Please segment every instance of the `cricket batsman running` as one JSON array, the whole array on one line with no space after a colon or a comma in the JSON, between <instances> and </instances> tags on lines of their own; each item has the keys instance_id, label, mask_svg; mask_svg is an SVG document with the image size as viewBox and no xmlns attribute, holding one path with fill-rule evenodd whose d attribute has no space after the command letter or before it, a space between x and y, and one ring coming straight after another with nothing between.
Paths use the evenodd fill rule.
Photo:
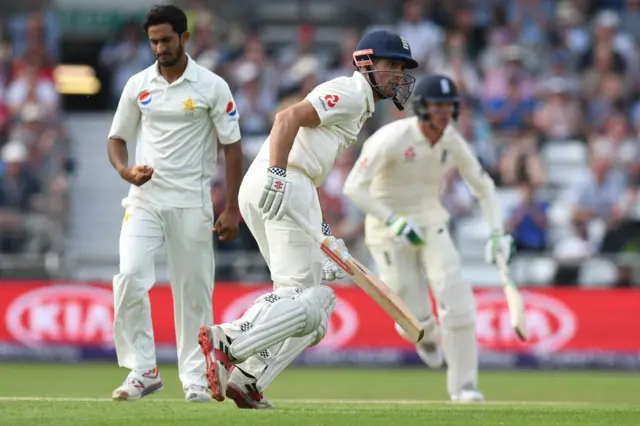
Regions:
<instances>
[{"instance_id":1,"label":"cricket batsman running","mask_svg":"<svg viewBox=\"0 0 640 426\"><path fill-rule=\"evenodd\" d=\"M446 173L456 167L477 199L492 232L486 246L485 259L492 264L499 255L508 261L512 254L512 237L504 234L502 216L493 181L482 168L466 141L450 121L458 118L460 105L456 85L449 77L435 75L422 79L416 86L412 103L415 116L393 122L381 128L366 141L360 156L345 182L344 193L366 213L365 241L380 272L380 276L405 302L424 327L425 336L416 346L419 356L429 367L438 368L444 362L439 346L440 338L447 363L447 389L452 400L466 402L483 401L484 397L478 389L478 362L475 322L476 307L471 285L461 275L461 260L448 231L449 215L440 202L440 193ZM428 292L427 278L437 301L440 325L436 324ZM403 336L401 328L396 325L396 329Z\"/></svg>"},{"instance_id":2,"label":"cricket batsman running","mask_svg":"<svg viewBox=\"0 0 640 426\"><path fill-rule=\"evenodd\" d=\"M342 275L336 264L325 258L314 240L290 218L289 213L305 218L326 235L332 235L328 224L324 223L317 192L343 150L353 145L362 126L374 111L375 103L383 99L391 99L400 110L409 98L416 79L404 71L418 66L405 39L389 31L375 31L365 35L359 42L353 56L356 70L352 76L336 78L318 86L302 101L278 113L269 137L251 165L241 185L239 197L241 212L270 269L274 291L258 298L242 317L230 323L202 327L199 336L202 351L207 361L207 378L213 397L220 402L228 396L241 408L270 408L274 406L262 395L278 374L306 348L318 344L327 332L329 320L336 302L333 290L328 286L320 285L322 279L332 280ZM335 242L344 247L342 239Z\"/></svg>"},{"instance_id":3,"label":"cricket batsman running","mask_svg":"<svg viewBox=\"0 0 640 426\"><path fill-rule=\"evenodd\" d=\"M126 210L120 236L120 271L113 279L114 301L114 339L119 365L130 370L128 377L112 394L114 400L135 400L162 389L163 383L157 368L148 292L155 283L154 254L163 245L166 250L173 301L179 373L187 401L210 401L205 375L205 362L200 354L196 336L201 325L212 320L212 297L214 278L214 261L212 227L220 239L231 240L237 235L240 216L237 197L242 176L242 152L237 109L228 85L222 78L200 66L185 53L184 46L189 39L186 14L175 6L156 6L147 14L144 27L158 62L130 78L124 89L109 133L108 150L110 161L121 177L132 185L129 194L122 203ZM225 153L228 198L224 212L214 221L210 192L210 184L216 162L218 141ZM127 143L137 142L135 166L129 166Z\"/></svg>"}]
</instances>

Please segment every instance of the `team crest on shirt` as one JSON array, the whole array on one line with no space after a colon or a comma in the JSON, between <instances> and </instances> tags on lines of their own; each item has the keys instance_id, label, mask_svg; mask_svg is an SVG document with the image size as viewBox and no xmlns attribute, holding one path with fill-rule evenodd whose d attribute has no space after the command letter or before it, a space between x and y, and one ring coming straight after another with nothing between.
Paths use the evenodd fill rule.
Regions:
<instances>
[{"instance_id":1,"label":"team crest on shirt","mask_svg":"<svg viewBox=\"0 0 640 426\"><path fill-rule=\"evenodd\" d=\"M416 155L415 150L413 146L411 146L405 150L404 154L405 162L413 162L415 159Z\"/></svg>"},{"instance_id":2,"label":"team crest on shirt","mask_svg":"<svg viewBox=\"0 0 640 426\"><path fill-rule=\"evenodd\" d=\"M191 97L187 97L189 98L185 101L181 101L184 107L185 116L191 116L194 114L196 106Z\"/></svg>"}]
</instances>

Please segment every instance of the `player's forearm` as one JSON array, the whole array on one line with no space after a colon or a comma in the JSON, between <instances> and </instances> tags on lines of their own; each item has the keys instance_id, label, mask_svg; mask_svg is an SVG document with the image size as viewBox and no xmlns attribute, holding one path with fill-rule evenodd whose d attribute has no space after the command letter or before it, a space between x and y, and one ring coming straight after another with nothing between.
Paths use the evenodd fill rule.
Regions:
<instances>
[{"instance_id":1,"label":"player's forearm","mask_svg":"<svg viewBox=\"0 0 640 426\"><path fill-rule=\"evenodd\" d=\"M227 194L226 207L227 209L232 208L236 209L239 207L238 202L238 196L243 174L243 155L241 143L240 141L230 144L222 146L225 154L226 172L226 184Z\"/></svg>"},{"instance_id":2,"label":"player's forearm","mask_svg":"<svg viewBox=\"0 0 640 426\"><path fill-rule=\"evenodd\" d=\"M301 126L294 114L288 110L284 110L276 115L270 136L270 167L278 167L283 169L287 169L289 154L292 148L296 136Z\"/></svg>"},{"instance_id":3,"label":"player's forearm","mask_svg":"<svg viewBox=\"0 0 640 426\"><path fill-rule=\"evenodd\" d=\"M394 214L393 210L375 197L366 188L348 185L344 187L344 194L358 207L367 214L372 215L385 222Z\"/></svg>"},{"instance_id":4,"label":"player's forearm","mask_svg":"<svg viewBox=\"0 0 640 426\"><path fill-rule=\"evenodd\" d=\"M108 156L111 163L115 170L119 173L128 167L128 150L126 144L126 142L120 139L110 138L108 141Z\"/></svg>"}]
</instances>

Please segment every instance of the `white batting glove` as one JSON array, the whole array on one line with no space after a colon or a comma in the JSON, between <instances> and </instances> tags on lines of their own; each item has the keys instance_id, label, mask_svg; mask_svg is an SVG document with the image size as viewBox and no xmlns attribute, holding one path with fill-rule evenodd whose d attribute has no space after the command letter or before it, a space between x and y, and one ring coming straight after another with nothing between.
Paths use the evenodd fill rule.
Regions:
<instances>
[{"instance_id":1,"label":"white batting glove","mask_svg":"<svg viewBox=\"0 0 640 426\"><path fill-rule=\"evenodd\" d=\"M291 183L286 180L286 170L278 167L269 167L267 171L267 179L259 202L259 206L264 214L266 214L268 219L281 220L286 213L287 203L287 191Z\"/></svg>"},{"instance_id":2,"label":"white batting glove","mask_svg":"<svg viewBox=\"0 0 640 426\"><path fill-rule=\"evenodd\" d=\"M491 235L485 246L485 261L490 264L495 264L498 257L501 257L508 264L515 252L515 247L513 238L510 235L497 232L491 234Z\"/></svg>"},{"instance_id":3,"label":"white batting glove","mask_svg":"<svg viewBox=\"0 0 640 426\"><path fill-rule=\"evenodd\" d=\"M400 216L392 215L387 221L386 223L395 237L400 239L414 246L421 246L425 244L425 239L418 227L413 224L407 219Z\"/></svg>"},{"instance_id":4,"label":"white batting glove","mask_svg":"<svg viewBox=\"0 0 640 426\"><path fill-rule=\"evenodd\" d=\"M332 260L329 257L325 256L324 264L323 269L323 279L326 281L333 281L337 279L341 279L345 277L346 273ZM325 221L322 224L322 231L323 235L332 238L339 247L347 251L344 241L341 239L336 239L332 235L329 225Z\"/></svg>"}]
</instances>

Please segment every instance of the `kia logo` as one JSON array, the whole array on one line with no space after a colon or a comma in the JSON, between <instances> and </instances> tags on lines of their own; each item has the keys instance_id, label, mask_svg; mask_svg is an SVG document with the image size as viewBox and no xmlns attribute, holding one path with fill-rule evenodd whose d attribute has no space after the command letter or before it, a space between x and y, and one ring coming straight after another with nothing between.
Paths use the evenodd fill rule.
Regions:
<instances>
[{"instance_id":1,"label":"kia logo","mask_svg":"<svg viewBox=\"0 0 640 426\"><path fill-rule=\"evenodd\" d=\"M52 285L35 289L21 296L12 302L7 311L5 320L7 325L7 329L16 340L29 347L37 347L52 343L63 344L89 344L105 347L113 347L113 296L110 290L86 285Z\"/></svg>"},{"instance_id":2,"label":"kia logo","mask_svg":"<svg viewBox=\"0 0 640 426\"><path fill-rule=\"evenodd\" d=\"M493 350L523 350L540 354L547 354L559 350L575 336L577 328L577 320L573 312L564 303L553 297L538 293L521 291L526 307L526 318L529 337L526 343L519 342L510 322L508 307L502 291L479 292L476 296L477 306L477 317L476 328L479 344L486 349Z\"/></svg>"},{"instance_id":3,"label":"kia logo","mask_svg":"<svg viewBox=\"0 0 640 426\"><path fill-rule=\"evenodd\" d=\"M358 328L358 315L355 309L345 300L338 298L337 302L330 320L327 333L323 339L315 348L339 348L344 346L356 335ZM233 322L241 317L249 307L251 307L258 298L268 293L270 291L258 290L246 294L237 298L230 303L223 312L222 319L223 323Z\"/></svg>"}]
</instances>

